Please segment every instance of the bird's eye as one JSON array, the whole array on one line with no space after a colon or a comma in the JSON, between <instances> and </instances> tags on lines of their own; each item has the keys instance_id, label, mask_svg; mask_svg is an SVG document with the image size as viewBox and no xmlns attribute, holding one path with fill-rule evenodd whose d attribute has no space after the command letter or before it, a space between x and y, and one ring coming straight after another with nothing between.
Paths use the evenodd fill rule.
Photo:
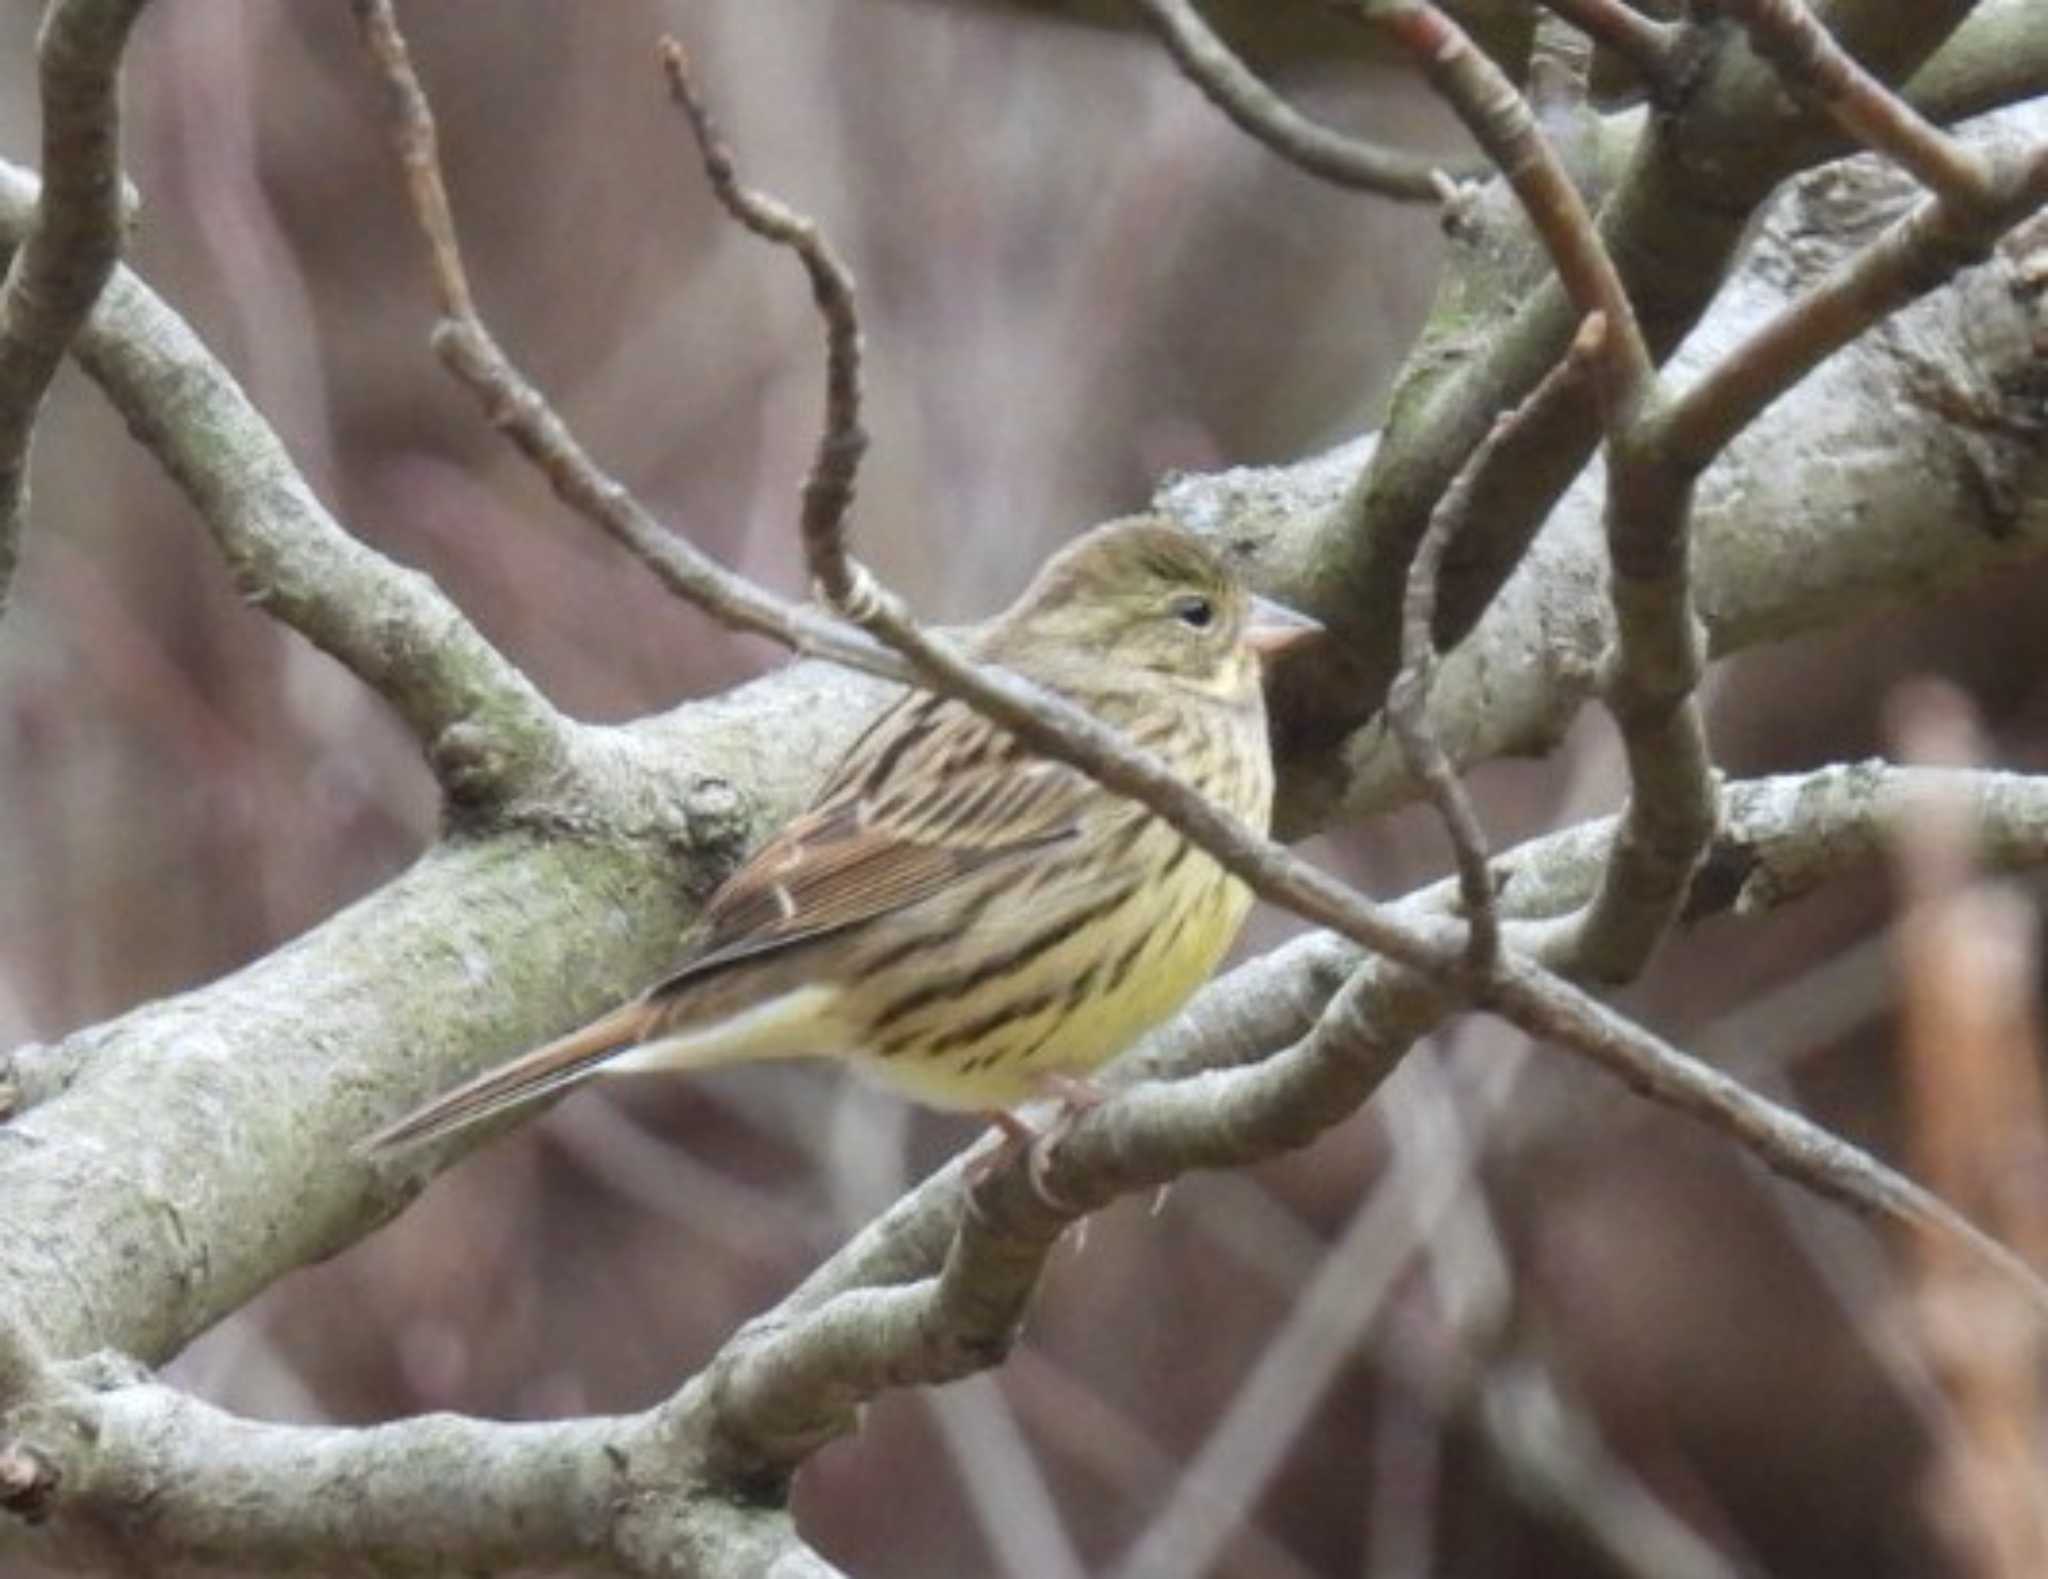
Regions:
<instances>
[{"instance_id":1,"label":"bird's eye","mask_svg":"<svg viewBox=\"0 0 2048 1579\"><path fill-rule=\"evenodd\" d=\"M1190 596L1180 600L1175 604L1173 612L1178 619L1193 629L1204 630L1211 626L1215 617L1214 605L1208 598L1200 596Z\"/></svg>"}]
</instances>

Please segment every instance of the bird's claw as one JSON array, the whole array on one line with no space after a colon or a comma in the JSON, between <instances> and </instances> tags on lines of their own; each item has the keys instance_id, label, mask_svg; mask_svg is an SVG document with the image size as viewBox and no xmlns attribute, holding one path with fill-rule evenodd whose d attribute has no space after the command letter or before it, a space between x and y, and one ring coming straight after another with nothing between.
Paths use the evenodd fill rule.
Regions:
<instances>
[{"instance_id":1,"label":"bird's claw","mask_svg":"<svg viewBox=\"0 0 2048 1579\"><path fill-rule=\"evenodd\" d=\"M1092 1081L1056 1072L1045 1077L1042 1088L1058 1098L1058 1108L1050 1124L1041 1132L1013 1113L1002 1109L991 1110L985 1115L1003 1137L999 1145L978 1155L967 1165L966 1182L974 1189L1021 1153L1034 1194L1049 1210L1079 1220L1086 1211L1063 1198L1051 1185L1048 1174L1054 1150L1080 1117L1100 1104L1106 1096Z\"/></svg>"}]
</instances>

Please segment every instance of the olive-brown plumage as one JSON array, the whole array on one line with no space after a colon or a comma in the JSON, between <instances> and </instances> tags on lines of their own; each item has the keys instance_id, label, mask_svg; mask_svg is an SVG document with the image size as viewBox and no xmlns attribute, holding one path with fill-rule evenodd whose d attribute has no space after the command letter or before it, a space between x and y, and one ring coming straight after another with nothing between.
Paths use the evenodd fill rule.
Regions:
<instances>
[{"instance_id":1,"label":"olive-brown plumage","mask_svg":"<svg viewBox=\"0 0 2048 1579\"><path fill-rule=\"evenodd\" d=\"M790 1056L840 1056L914 1098L942 1108L1003 1112L1062 1078L1083 1077L1177 1007L1213 969L1237 934L1250 894L1168 825L1074 769L1040 758L960 702L911 690L858 738L809 810L783 829L712 896L685 960L667 980L580 1030L473 1079L369 1138L381 1150L437 1136L604 1070L687 1069ZM1190 784L1261 829L1269 820L1273 783L1259 660L1315 626L1251 598L1209 549L1177 528L1143 516L1097 528L1051 559L1016 604L977 633L975 651L1065 695L1157 754Z\"/></svg>"}]
</instances>

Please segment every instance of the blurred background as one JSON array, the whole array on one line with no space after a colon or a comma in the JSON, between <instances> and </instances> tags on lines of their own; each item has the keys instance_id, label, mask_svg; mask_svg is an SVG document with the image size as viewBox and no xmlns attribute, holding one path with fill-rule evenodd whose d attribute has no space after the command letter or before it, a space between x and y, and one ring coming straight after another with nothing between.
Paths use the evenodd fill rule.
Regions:
<instances>
[{"instance_id":1,"label":"blurred background","mask_svg":"<svg viewBox=\"0 0 2048 1579\"><path fill-rule=\"evenodd\" d=\"M603 462L692 540L787 593L800 590L791 527L820 399L819 337L797 267L719 221L653 61L657 33L682 31L749 177L822 221L863 289L874 443L855 515L861 554L936 619L989 612L1079 526L1141 506L1162 470L1292 459L1370 426L1434 285L1434 216L1335 192L1282 167L1226 126L1143 38L980 8L866 0L504 1L405 8L485 316ZM1113 1209L1056 1258L1021 1349L1001 1372L937 1394L891 1396L799 1479L797 1517L829 1557L861 1575L1108 1575L1148 1533L1143 1576L1538 1578L1630 1573L1549 1514L1446 1392L1459 1360L1388 1181L1457 1162L1447 1112L1480 1149L1499 1262L1567 1400L1633 1476L1754 1573L1867 1579L1958 1574L1927 1488L1941 1425L1897 1336L1899 1279L1876 1240L1558 1056L1483 1024L1454 1031L1376 1107L1294 1159ZM238 967L392 876L435 836L435 797L403 734L343 671L239 602L190 511L75 373L61 383L38 439L33 528L0 645L0 1041L50 1037ZM551 499L429 356L430 294L346 9L215 0L157 6L140 26L129 79L129 169L146 202L131 260L241 378L327 501L360 537L432 576L568 710L624 720L718 690L781 660L679 605ZM450 1174L398 1223L334 1262L293 1275L182 1356L174 1380L266 1418L360 1422L434 1408L529 1419L652 1403L907 1183L973 1138L970 1130L810 1070L771 1069L577 1100ZM1760 925L1712 924L1676 947L1629 1005L1891 1157L1902 1147L1884 880L1873 876ZM2006 764L2042 767L2048 622L2023 576L1974 596L1724 666L1711 690L1718 760L1741 775L1871 753L1883 698L1904 675L1944 672L1979 699ZM1590 720L1554 758L1475 776L1501 842L1613 807L1620 785L1606 727ZM1446 114L1397 76L1353 62L1284 72L1290 97L1331 121L1423 149L1460 146ZM1431 821L1406 813L1317 845L1378 894L1400 893L1446 865ZM34 158L33 4L0 14L0 139L9 158Z\"/></svg>"}]
</instances>

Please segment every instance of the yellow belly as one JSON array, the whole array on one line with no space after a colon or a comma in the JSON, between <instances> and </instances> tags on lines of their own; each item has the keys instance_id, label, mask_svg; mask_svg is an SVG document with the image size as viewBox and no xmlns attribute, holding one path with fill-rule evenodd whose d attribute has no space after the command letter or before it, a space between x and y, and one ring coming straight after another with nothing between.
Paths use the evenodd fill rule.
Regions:
<instances>
[{"instance_id":1,"label":"yellow belly","mask_svg":"<svg viewBox=\"0 0 2048 1579\"><path fill-rule=\"evenodd\" d=\"M1005 1109L1044 1094L1048 1075L1086 1076L1175 1012L1212 973L1233 942L1250 904L1250 892L1196 851L1153 893L1132 901L1133 916L1085 929L975 999L941 1006L917 1029L922 1035L856 1042L855 1064L864 1073L925 1104L956 1110ZM985 939L962 939L963 950L995 948ZM859 1023L862 1004L849 1003L849 1023Z\"/></svg>"}]
</instances>

